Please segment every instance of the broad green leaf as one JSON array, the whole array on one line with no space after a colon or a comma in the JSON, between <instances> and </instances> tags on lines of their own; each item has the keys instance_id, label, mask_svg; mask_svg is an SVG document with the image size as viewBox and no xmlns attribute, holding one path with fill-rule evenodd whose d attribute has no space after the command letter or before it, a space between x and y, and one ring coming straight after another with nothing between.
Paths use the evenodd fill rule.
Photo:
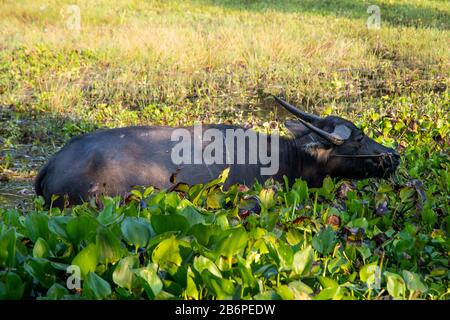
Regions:
<instances>
[{"instance_id":1,"label":"broad green leaf","mask_svg":"<svg viewBox=\"0 0 450 320\"><path fill-rule=\"evenodd\" d=\"M47 259L39 258L29 258L27 262L25 263L24 268L27 273L37 281L45 288L50 288L56 281L56 272Z\"/></svg>"},{"instance_id":2,"label":"broad green leaf","mask_svg":"<svg viewBox=\"0 0 450 320\"><path fill-rule=\"evenodd\" d=\"M286 234L286 240L288 244L292 246L296 245L302 241L303 239L303 235L299 230L295 229L290 229Z\"/></svg>"},{"instance_id":3,"label":"broad green leaf","mask_svg":"<svg viewBox=\"0 0 450 320\"><path fill-rule=\"evenodd\" d=\"M199 299L199 292L197 289L196 283L195 280L195 276L192 271L190 267L189 266L187 274L186 287L185 293L188 298L191 298L197 300Z\"/></svg>"},{"instance_id":4,"label":"broad green leaf","mask_svg":"<svg viewBox=\"0 0 450 320\"><path fill-rule=\"evenodd\" d=\"M388 292L393 298L398 299L402 299L405 295L406 288L405 283L402 277L397 274L385 271L384 274L387 284L387 288Z\"/></svg>"},{"instance_id":5,"label":"broad green leaf","mask_svg":"<svg viewBox=\"0 0 450 320\"><path fill-rule=\"evenodd\" d=\"M259 196L261 203L266 209L270 209L271 208L276 204L275 193L273 189L271 188L265 188L260 191Z\"/></svg>"},{"instance_id":6,"label":"broad green leaf","mask_svg":"<svg viewBox=\"0 0 450 320\"><path fill-rule=\"evenodd\" d=\"M374 288L378 289L381 283L381 278L380 269L376 262L373 263L364 265L360 270L359 274L361 281L365 282L369 288Z\"/></svg>"},{"instance_id":7,"label":"broad green leaf","mask_svg":"<svg viewBox=\"0 0 450 320\"><path fill-rule=\"evenodd\" d=\"M219 255L221 255L230 258L234 255L242 251L246 247L248 239L248 235L244 228L240 227L238 228L230 229L225 232L226 235L220 241L215 251Z\"/></svg>"},{"instance_id":8,"label":"broad green leaf","mask_svg":"<svg viewBox=\"0 0 450 320\"><path fill-rule=\"evenodd\" d=\"M28 231L28 237L35 243L39 237L44 238L42 239L48 240L49 236L49 230L48 226L49 218L47 214L41 213L33 212L35 213L28 214L25 219L25 226Z\"/></svg>"},{"instance_id":9,"label":"broad green leaf","mask_svg":"<svg viewBox=\"0 0 450 320\"><path fill-rule=\"evenodd\" d=\"M1 233L0 238L0 267L14 267L16 260L16 237L15 228L8 228L6 232Z\"/></svg>"},{"instance_id":10,"label":"broad green leaf","mask_svg":"<svg viewBox=\"0 0 450 320\"><path fill-rule=\"evenodd\" d=\"M193 265L196 271L200 274L206 269L207 270L216 276L220 278L222 278L222 274L218 268L214 263L214 262L203 256L199 256L194 258Z\"/></svg>"},{"instance_id":11,"label":"broad green leaf","mask_svg":"<svg viewBox=\"0 0 450 320\"><path fill-rule=\"evenodd\" d=\"M54 233L58 235L64 239L69 239L68 236L66 229L67 229L67 223L73 218L66 216L52 216L54 217L50 217L50 219L48 223L49 230Z\"/></svg>"},{"instance_id":12,"label":"broad green leaf","mask_svg":"<svg viewBox=\"0 0 450 320\"><path fill-rule=\"evenodd\" d=\"M127 289L131 291L137 284L137 278L134 272L134 269L138 268L139 264L139 260L137 256L127 256L120 260L115 269L112 276L114 282L121 287Z\"/></svg>"},{"instance_id":13,"label":"broad green leaf","mask_svg":"<svg viewBox=\"0 0 450 320\"><path fill-rule=\"evenodd\" d=\"M231 280L217 277L205 269L201 274L203 281L206 286L213 294L217 299L221 300L228 299L232 299L236 292L236 288Z\"/></svg>"},{"instance_id":14,"label":"broad green leaf","mask_svg":"<svg viewBox=\"0 0 450 320\"><path fill-rule=\"evenodd\" d=\"M208 209L218 209L222 208L225 202L225 194L219 190L216 190L215 192L209 193L206 199L206 205Z\"/></svg>"},{"instance_id":15,"label":"broad green leaf","mask_svg":"<svg viewBox=\"0 0 450 320\"><path fill-rule=\"evenodd\" d=\"M311 246L309 246L304 249L295 253L293 259L293 269L296 274L301 275L306 275L310 272L312 265L314 261L314 252Z\"/></svg>"},{"instance_id":16,"label":"broad green leaf","mask_svg":"<svg viewBox=\"0 0 450 320\"><path fill-rule=\"evenodd\" d=\"M76 265L80 268L81 274L83 278L90 272L95 272L97 264L99 260L98 253L98 247L93 243L92 242L76 255L72 261L72 265Z\"/></svg>"},{"instance_id":17,"label":"broad green leaf","mask_svg":"<svg viewBox=\"0 0 450 320\"><path fill-rule=\"evenodd\" d=\"M105 226L111 225L112 224L118 221L122 218L123 215L118 212L115 211L115 202L113 198L108 197L104 197L103 199L103 203L104 207L97 217L98 221Z\"/></svg>"},{"instance_id":18,"label":"broad green leaf","mask_svg":"<svg viewBox=\"0 0 450 320\"><path fill-rule=\"evenodd\" d=\"M369 224L366 218L362 217L364 218L358 218L353 220L348 223L348 226L351 228L361 228L365 230L368 228Z\"/></svg>"},{"instance_id":19,"label":"broad green leaf","mask_svg":"<svg viewBox=\"0 0 450 320\"><path fill-rule=\"evenodd\" d=\"M49 246L45 240L41 238L38 238L33 248L33 257L40 258L48 258L50 255L51 254Z\"/></svg>"},{"instance_id":20,"label":"broad green leaf","mask_svg":"<svg viewBox=\"0 0 450 320\"><path fill-rule=\"evenodd\" d=\"M20 277L15 273L10 271L8 272L0 272L0 300L18 300L22 298L24 291L25 285Z\"/></svg>"},{"instance_id":21,"label":"broad green leaf","mask_svg":"<svg viewBox=\"0 0 450 320\"><path fill-rule=\"evenodd\" d=\"M171 237L160 242L154 250L152 254L152 259L154 263L161 264L172 264L178 266L180 266L183 260L180 253L180 243L175 237Z\"/></svg>"},{"instance_id":22,"label":"broad green leaf","mask_svg":"<svg viewBox=\"0 0 450 320\"><path fill-rule=\"evenodd\" d=\"M344 298L347 294L348 293L347 289L341 286L336 286L332 287L328 287L323 289L319 294L314 297L314 300L340 300Z\"/></svg>"},{"instance_id":23,"label":"broad green leaf","mask_svg":"<svg viewBox=\"0 0 450 320\"><path fill-rule=\"evenodd\" d=\"M134 245L138 247L145 247L148 243L151 237L151 231L150 226L148 222L141 218L128 217L123 220L121 226L121 230L124 237L128 242L129 244Z\"/></svg>"},{"instance_id":24,"label":"broad green leaf","mask_svg":"<svg viewBox=\"0 0 450 320\"><path fill-rule=\"evenodd\" d=\"M110 284L102 278L95 273L91 271L86 277L83 286L83 295L90 299L95 299L99 300L108 298L112 293Z\"/></svg>"},{"instance_id":25,"label":"broad green leaf","mask_svg":"<svg viewBox=\"0 0 450 320\"><path fill-rule=\"evenodd\" d=\"M339 286L338 282L330 278L322 276L319 276L318 279L323 288L332 288L337 287Z\"/></svg>"},{"instance_id":26,"label":"broad green leaf","mask_svg":"<svg viewBox=\"0 0 450 320\"><path fill-rule=\"evenodd\" d=\"M196 239L201 245L206 246L208 245L212 236L216 235L222 231L219 226L213 225L212 225L197 224L193 226L188 230L187 235L191 235L195 237Z\"/></svg>"},{"instance_id":27,"label":"broad green leaf","mask_svg":"<svg viewBox=\"0 0 450 320\"><path fill-rule=\"evenodd\" d=\"M274 290L268 290L254 296L253 298L256 300L278 300L282 299L280 295Z\"/></svg>"},{"instance_id":28,"label":"broad green leaf","mask_svg":"<svg viewBox=\"0 0 450 320\"><path fill-rule=\"evenodd\" d=\"M411 272L406 270L403 270L402 274L407 286L410 291L418 291L421 293L426 293L428 289L426 285L422 282L420 276L416 273Z\"/></svg>"},{"instance_id":29,"label":"broad green leaf","mask_svg":"<svg viewBox=\"0 0 450 320\"><path fill-rule=\"evenodd\" d=\"M186 218L189 223L191 227L195 225L204 223L205 219L203 215L198 212L192 205L189 205L179 212L180 215Z\"/></svg>"},{"instance_id":30,"label":"broad green leaf","mask_svg":"<svg viewBox=\"0 0 450 320\"><path fill-rule=\"evenodd\" d=\"M66 229L67 236L70 242L71 242L77 246L83 241L92 241L95 236L97 228L99 224L96 219L92 217L87 215L82 215L84 216L75 217L68 221Z\"/></svg>"},{"instance_id":31,"label":"broad green leaf","mask_svg":"<svg viewBox=\"0 0 450 320\"><path fill-rule=\"evenodd\" d=\"M335 231L329 226L327 226L327 227L323 229L314 236L312 240L312 244L314 248L314 249L323 254L326 255L332 252L337 242L336 235Z\"/></svg>"},{"instance_id":32,"label":"broad green leaf","mask_svg":"<svg viewBox=\"0 0 450 320\"><path fill-rule=\"evenodd\" d=\"M284 300L311 300L310 295L312 291L309 287L303 284L298 284L297 282L302 283L298 281L294 282L292 282L287 285L283 285L277 288L277 292L280 297Z\"/></svg>"},{"instance_id":33,"label":"broad green leaf","mask_svg":"<svg viewBox=\"0 0 450 320\"><path fill-rule=\"evenodd\" d=\"M277 247L277 252L279 257L280 263L280 268L284 270L291 270L293 263L293 252L292 247L287 244L280 242Z\"/></svg>"},{"instance_id":34,"label":"broad green leaf","mask_svg":"<svg viewBox=\"0 0 450 320\"><path fill-rule=\"evenodd\" d=\"M288 284L288 286L294 289L299 292L305 293L307 295L311 295L314 293L313 289L301 281L297 280L298 281L293 281Z\"/></svg>"},{"instance_id":35,"label":"broad green leaf","mask_svg":"<svg viewBox=\"0 0 450 320\"><path fill-rule=\"evenodd\" d=\"M119 237L106 227L102 226L98 228L96 239L96 245L98 249L98 253L99 261L105 263L115 263L123 257L125 251L122 247Z\"/></svg>"},{"instance_id":36,"label":"broad green leaf","mask_svg":"<svg viewBox=\"0 0 450 320\"><path fill-rule=\"evenodd\" d=\"M163 288L163 284L157 272L158 268L156 264L151 263L146 267L135 270L135 273L138 277L143 287L146 292L149 299L153 299L161 292Z\"/></svg>"},{"instance_id":37,"label":"broad green leaf","mask_svg":"<svg viewBox=\"0 0 450 320\"><path fill-rule=\"evenodd\" d=\"M187 219L183 216L179 214L171 214L167 215L151 215L151 224L156 233L159 234L170 231L179 231L184 234L189 228L189 223Z\"/></svg>"},{"instance_id":38,"label":"broad green leaf","mask_svg":"<svg viewBox=\"0 0 450 320\"><path fill-rule=\"evenodd\" d=\"M308 186L306 181L300 179L296 179L296 180L292 188L293 191L294 189L297 193L299 197L299 203L297 203L297 204L301 203L307 199L309 198L309 191Z\"/></svg>"},{"instance_id":39,"label":"broad green leaf","mask_svg":"<svg viewBox=\"0 0 450 320\"><path fill-rule=\"evenodd\" d=\"M64 298L64 296L68 295L69 293L67 289L63 286L57 283L56 283L52 285L47 292L46 296L42 299L47 300L60 300Z\"/></svg>"}]
</instances>

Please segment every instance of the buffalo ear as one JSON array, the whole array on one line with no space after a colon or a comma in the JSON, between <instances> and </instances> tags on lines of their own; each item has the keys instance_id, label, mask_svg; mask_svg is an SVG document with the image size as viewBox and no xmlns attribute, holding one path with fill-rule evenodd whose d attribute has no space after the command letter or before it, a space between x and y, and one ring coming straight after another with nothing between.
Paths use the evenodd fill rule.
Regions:
<instances>
[{"instance_id":1,"label":"buffalo ear","mask_svg":"<svg viewBox=\"0 0 450 320\"><path fill-rule=\"evenodd\" d=\"M347 140L351 135L351 129L345 125L341 125L343 124L336 126L332 134L342 140Z\"/></svg>"}]
</instances>

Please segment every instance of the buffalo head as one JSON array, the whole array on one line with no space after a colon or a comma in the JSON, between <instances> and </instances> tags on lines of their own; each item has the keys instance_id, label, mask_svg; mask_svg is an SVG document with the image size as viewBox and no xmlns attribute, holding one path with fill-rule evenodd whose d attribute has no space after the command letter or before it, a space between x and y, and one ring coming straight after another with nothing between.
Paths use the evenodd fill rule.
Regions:
<instances>
[{"instance_id":1,"label":"buffalo head","mask_svg":"<svg viewBox=\"0 0 450 320\"><path fill-rule=\"evenodd\" d=\"M295 115L298 120L294 121L289 121L285 123L286 127L295 134L295 140L300 140L300 148L315 161L322 164L323 175L328 175L332 177L340 177L356 179L362 179L370 177L385 177L393 173L399 164L400 156L395 150L379 144L367 136L351 122L336 116L328 116L323 118L318 116L306 113L278 98L274 97L276 101L291 113Z\"/></svg>"}]
</instances>

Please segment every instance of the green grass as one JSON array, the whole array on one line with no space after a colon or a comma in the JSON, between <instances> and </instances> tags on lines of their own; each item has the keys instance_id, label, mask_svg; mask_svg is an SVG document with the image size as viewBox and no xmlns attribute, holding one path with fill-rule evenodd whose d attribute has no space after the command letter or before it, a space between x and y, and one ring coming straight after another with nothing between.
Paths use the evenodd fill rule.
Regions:
<instances>
[{"instance_id":1,"label":"green grass","mask_svg":"<svg viewBox=\"0 0 450 320\"><path fill-rule=\"evenodd\" d=\"M450 4L444 1L185 1L114 1L80 1L81 32L66 29L68 1L1 1L0 13L0 298L44 297L53 298L298 298L371 299L400 298L448 299L449 208L450 204L449 109L449 52L448 48ZM309 111L324 115L334 113L354 121L378 142L397 148L403 160L396 176L386 181L371 179L359 182L328 181L320 190L308 189L299 181L291 191L280 183L272 195L273 185L255 186L247 191L221 192L221 188L199 194L195 186L188 195L181 192L153 192L145 196L137 194L125 204L110 198L62 212L42 210L40 199L33 198L32 179L46 159L73 136L102 127L148 124L174 125L224 122L262 127L268 121L280 126L286 115L265 97L267 92L278 94ZM103 246L82 263L84 269L94 262L80 292L64 289L66 276L64 267L80 260L86 251ZM381 10L381 30L370 30L366 28L367 6L377 3ZM96 228L82 239L70 234L69 226L88 221ZM178 220L173 231L157 227ZM371 284L378 265L379 285ZM142 231L132 238L128 229L134 227ZM212 231L208 240L203 237L205 227ZM213 206L208 198L221 200ZM261 202L258 207L247 202ZM230 237L238 244L230 245Z\"/></svg>"}]
</instances>

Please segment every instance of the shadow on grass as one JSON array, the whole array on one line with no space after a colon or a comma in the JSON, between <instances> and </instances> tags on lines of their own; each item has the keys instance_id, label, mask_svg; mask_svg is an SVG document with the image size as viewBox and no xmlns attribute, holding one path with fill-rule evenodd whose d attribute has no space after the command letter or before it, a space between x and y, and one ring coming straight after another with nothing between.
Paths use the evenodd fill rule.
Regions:
<instances>
[{"instance_id":1,"label":"shadow on grass","mask_svg":"<svg viewBox=\"0 0 450 320\"><path fill-rule=\"evenodd\" d=\"M263 11L268 10L297 13L307 13L315 15L342 17L353 19L363 19L365 22L370 15L367 11L368 7L372 5L377 5L380 7L381 21L381 25L386 24L397 27L434 28L444 30L450 29L450 14L445 11L433 8L416 6L411 4L394 4L378 3L374 1L340 0L339 1L327 0L322 1L312 0L292 0L280 1L258 0L198 0L198 2L209 5L218 6L239 10Z\"/></svg>"}]
</instances>

